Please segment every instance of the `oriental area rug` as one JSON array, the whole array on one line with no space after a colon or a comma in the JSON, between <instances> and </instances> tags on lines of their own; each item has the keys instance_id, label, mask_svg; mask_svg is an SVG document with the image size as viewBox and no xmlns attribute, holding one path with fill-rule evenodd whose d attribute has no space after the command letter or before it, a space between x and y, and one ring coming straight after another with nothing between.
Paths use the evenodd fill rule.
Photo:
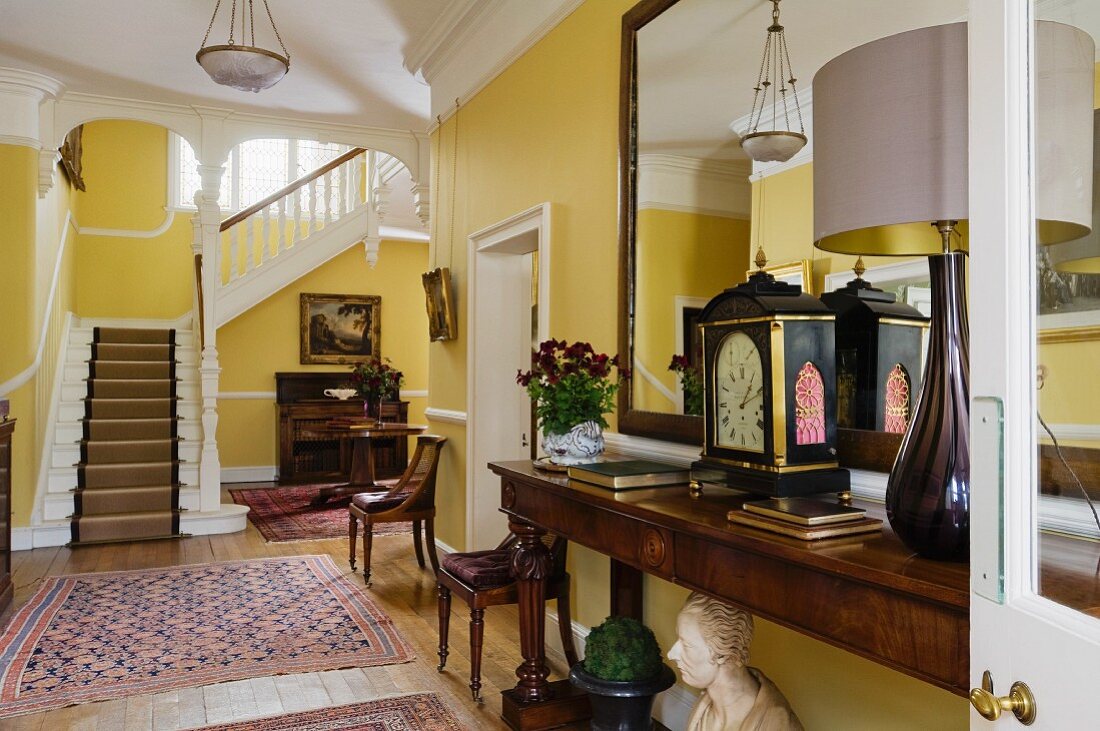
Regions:
<instances>
[{"instance_id":1,"label":"oriental area rug","mask_svg":"<svg viewBox=\"0 0 1100 731\"><path fill-rule=\"evenodd\" d=\"M413 659L412 649L396 630L390 618L356 585L343 576L328 556L299 556L126 571L46 577L37 593L18 611L0 638L0 718L83 703L254 677L402 663Z\"/></svg>"},{"instance_id":2,"label":"oriental area rug","mask_svg":"<svg viewBox=\"0 0 1100 731\"><path fill-rule=\"evenodd\" d=\"M422 693L333 707L205 727L199 731L461 731L462 727L435 693Z\"/></svg>"},{"instance_id":3,"label":"oriental area rug","mask_svg":"<svg viewBox=\"0 0 1100 731\"><path fill-rule=\"evenodd\" d=\"M230 493L235 503L250 507L248 517L267 542L287 542L341 538L346 538L348 534L348 507L352 497L335 498L316 508L310 504L321 485L306 486L269 488L231 489ZM381 523L373 526L374 536L407 532L411 531L411 523Z\"/></svg>"}]
</instances>

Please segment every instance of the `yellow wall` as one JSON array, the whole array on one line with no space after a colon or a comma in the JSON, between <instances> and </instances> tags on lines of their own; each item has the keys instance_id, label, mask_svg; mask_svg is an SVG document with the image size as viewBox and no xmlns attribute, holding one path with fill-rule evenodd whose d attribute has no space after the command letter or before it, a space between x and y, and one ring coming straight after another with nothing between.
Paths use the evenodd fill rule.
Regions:
<instances>
[{"instance_id":1,"label":"yellow wall","mask_svg":"<svg viewBox=\"0 0 1100 731\"><path fill-rule=\"evenodd\" d=\"M676 341L675 330L677 317L674 307L675 296L687 296L708 299L735 283L743 280L749 249L749 221L745 220L667 210L647 209L638 212L636 227L635 367L641 364L668 389L676 391L677 375L668 368L671 357L684 351L682 343ZM642 410L672 413L678 409L643 377L637 374L632 383L635 407Z\"/></svg>"},{"instance_id":2,"label":"yellow wall","mask_svg":"<svg viewBox=\"0 0 1100 731\"><path fill-rule=\"evenodd\" d=\"M428 375L427 359L428 347L426 313L420 276L428 267L428 250L423 244L382 241L377 265L373 270L366 264L363 247L357 244L220 328L216 337L222 371L219 389L224 392L274 391L276 371L339 371L348 367L335 365L312 366L299 363L299 294L303 292L338 294L368 294L381 296L381 354L406 375L403 390L427 390ZM219 400L218 440L222 467L269 466L276 464L276 411L272 400ZM425 397L410 398L409 418L412 423L424 423Z\"/></svg>"},{"instance_id":3,"label":"yellow wall","mask_svg":"<svg viewBox=\"0 0 1100 731\"><path fill-rule=\"evenodd\" d=\"M151 239L81 234L76 248L78 277L76 311L80 317L175 319L190 312L193 302L193 255L191 249L192 230L189 213L176 213L166 232ZM168 131L156 125L131 121L107 120L88 123L84 127L83 175L88 191L76 194L80 227L149 232L159 227L166 217Z\"/></svg>"},{"instance_id":4,"label":"yellow wall","mask_svg":"<svg viewBox=\"0 0 1100 731\"><path fill-rule=\"evenodd\" d=\"M13 442L12 465L12 498L13 526L29 525L38 476L39 460L48 437L46 430L57 354L61 343L66 314L72 307L74 280L73 236L71 231L58 267L58 253L65 230L66 215L72 203L70 188L64 176L58 172L56 183L44 199L37 199L37 151L27 147L0 145L0 219L5 227L5 237L0 246L0 271L4 272L4 285L0 289L0 311L4 311L3 346L0 350L0 384L9 381L34 363L42 330L46 330L41 365L25 384L0 396L10 399L11 417L18 420ZM56 294L49 320L45 320L55 269L58 273Z\"/></svg>"},{"instance_id":5,"label":"yellow wall","mask_svg":"<svg viewBox=\"0 0 1100 731\"><path fill-rule=\"evenodd\" d=\"M598 349L613 353L616 341L617 261L617 140L620 15L634 4L633 0L589 0L465 105L458 113L458 155L453 254L450 242L450 175L440 175L442 185L434 196L436 232L431 261L450 266L456 274L460 306L459 340L430 346L430 398L432 407L464 411L466 374L466 235L546 200L553 204L551 263L551 334L557 338L589 340ZM762 622L752 661L780 683L808 728L885 729L966 728L967 701L870 662ZM589 627L602 620L608 608L608 559L578 547L570 552L577 604L574 616ZM666 649L670 646L675 613L684 593L666 582L647 578L646 615ZM451 117L433 137L433 147L442 142L441 161L447 171L454 154L455 119ZM464 509L437 528L440 538L453 546L464 547ZM460 507L464 505L464 475L452 450L444 475ZM798 255L777 250L773 258L807 258L812 245L807 231Z\"/></svg>"}]
</instances>

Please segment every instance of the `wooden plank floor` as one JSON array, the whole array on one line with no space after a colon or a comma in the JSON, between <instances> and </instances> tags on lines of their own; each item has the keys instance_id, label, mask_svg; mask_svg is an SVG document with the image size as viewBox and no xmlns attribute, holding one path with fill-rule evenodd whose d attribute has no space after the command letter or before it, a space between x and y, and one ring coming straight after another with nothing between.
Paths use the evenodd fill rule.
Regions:
<instances>
[{"instance_id":1,"label":"wooden plank floor","mask_svg":"<svg viewBox=\"0 0 1100 731\"><path fill-rule=\"evenodd\" d=\"M374 538L371 597L387 612L416 653L415 661L398 665L257 678L82 705L0 720L0 728L16 731L71 729L110 731L153 729L168 731L426 691L439 693L466 729L505 729L500 719L500 691L515 684L515 668L521 663L515 607L495 607L487 610L482 666L484 705L474 704L468 688L469 662L468 612L462 601L453 602L450 633L450 654L445 672L437 673L438 621L435 582L430 570L417 567L408 533ZM13 553L14 607L20 607L34 594L42 577L76 573L150 568L216 561L308 554L329 554L340 568L347 570L347 539L268 544L251 525L243 532L219 536L197 536L188 539L72 548L44 548ZM563 677L564 665L555 662L553 678ZM361 585L361 571L350 577Z\"/></svg>"}]
</instances>

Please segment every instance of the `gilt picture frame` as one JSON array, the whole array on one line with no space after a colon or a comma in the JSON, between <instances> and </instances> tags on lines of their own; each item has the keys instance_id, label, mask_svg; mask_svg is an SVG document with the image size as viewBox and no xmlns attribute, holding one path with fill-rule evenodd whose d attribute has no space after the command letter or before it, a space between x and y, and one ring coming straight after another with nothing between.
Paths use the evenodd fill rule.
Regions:
<instances>
[{"instance_id":1,"label":"gilt picture frame","mask_svg":"<svg viewBox=\"0 0 1100 731\"><path fill-rule=\"evenodd\" d=\"M373 295L300 293L300 363L305 364L354 364L380 357L381 296Z\"/></svg>"},{"instance_id":2,"label":"gilt picture frame","mask_svg":"<svg viewBox=\"0 0 1100 731\"><path fill-rule=\"evenodd\" d=\"M448 267L442 267L423 274L422 279L425 291L430 341L443 341L455 339L457 335L457 329L455 309L452 297L450 273Z\"/></svg>"},{"instance_id":3,"label":"gilt picture frame","mask_svg":"<svg viewBox=\"0 0 1100 731\"><path fill-rule=\"evenodd\" d=\"M67 134L59 150L61 167L73 187L80 191L85 191L86 187L82 175L82 137L83 125L78 125Z\"/></svg>"},{"instance_id":4,"label":"gilt picture frame","mask_svg":"<svg viewBox=\"0 0 1100 731\"><path fill-rule=\"evenodd\" d=\"M800 286L805 293L813 295L812 261L808 259L800 260L765 266L764 271L770 273L779 281ZM758 269L753 268L746 271L746 279Z\"/></svg>"}]
</instances>

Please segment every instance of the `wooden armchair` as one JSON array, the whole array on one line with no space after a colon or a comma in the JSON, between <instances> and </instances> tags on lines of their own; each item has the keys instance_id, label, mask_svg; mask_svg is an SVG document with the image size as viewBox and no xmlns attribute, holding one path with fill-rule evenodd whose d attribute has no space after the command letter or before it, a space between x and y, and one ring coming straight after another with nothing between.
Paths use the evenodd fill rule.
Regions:
<instances>
[{"instance_id":1,"label":"wooden armchair","mask_svg":"<svg viewBox=\"0 0 1100 731\"><path fill-rule=\"evenodd\" d=\"M454 593L470 607L471 689L475 702L482 703L480 674L485 607L518 603L518 591L510 566L512 551L518 538L511 533L495 550L448 554L444 556L441 569L437 571L439 624L439 672L443 672L448 654L448 640L451 597ZM565 569L568 541L562 537L544 536L551 554L553 567L546 586L546 599L557 599L559 632L566 657L570 667L578 662L571 626L569 576Z\"/></svg>"},{"instance_id":2,"label":"wooden armchair","mask_svg":"<svg viewBox=\"0 0 1100 731\"><path fill-rule=\"evenodd\" d=\"M433 570L438 574L439 566L434 535L436 477L440 453L447 438L433 435L422 435L417 438L416 450L403 476L389 491L378 493L361 493L354 496L349 507L349 562L353 572L356 567L356 543L359 521L363 522L364 560L363 573L366 586L371 584L371 554L374 524L392 522L412 522L415 554L420 568L424 567L424 557L421 545L421 524L425 524L427 549Z\"/></svg>"}]
</instances>

